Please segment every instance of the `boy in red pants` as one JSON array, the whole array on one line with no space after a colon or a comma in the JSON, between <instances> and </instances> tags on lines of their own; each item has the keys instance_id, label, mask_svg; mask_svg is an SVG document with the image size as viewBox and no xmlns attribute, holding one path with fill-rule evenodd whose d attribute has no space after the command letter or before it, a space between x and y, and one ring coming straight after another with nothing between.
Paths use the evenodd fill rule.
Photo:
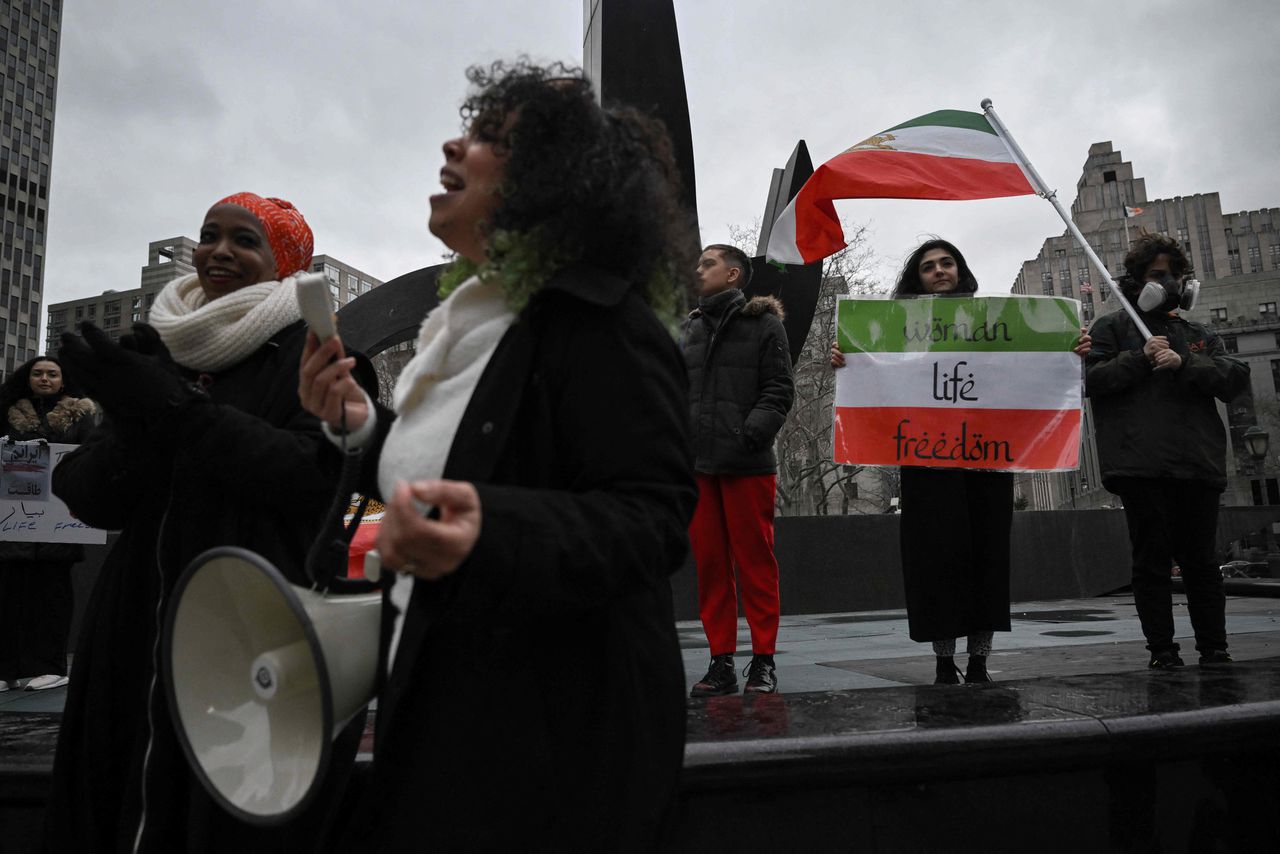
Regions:
<instances>
[{"instance_id":1,"label":"boy in red pants","mask_svg":"<svg viewBox=\"0 0 1280 854\"><path fill-rule=\"evenodd\" d=\"M682 346L689 373L695 464L700 499L689 531L698 573L699 610L712 655L708 673L693 687L692 696L724 695L738 690L733 658L737 633L737 586L741 587L743 606L751 634L753 656L747 671L746 693L774 693L777 689L774 656L779 617L778 566L773 552L776 464L772 445L792 404L794 388L781 304L771 296L746 299L741 289L751 280L750 259L738 248L719 244L706 247L698 263L699 304L686 321Z\"/></svg>"}]
</instances>

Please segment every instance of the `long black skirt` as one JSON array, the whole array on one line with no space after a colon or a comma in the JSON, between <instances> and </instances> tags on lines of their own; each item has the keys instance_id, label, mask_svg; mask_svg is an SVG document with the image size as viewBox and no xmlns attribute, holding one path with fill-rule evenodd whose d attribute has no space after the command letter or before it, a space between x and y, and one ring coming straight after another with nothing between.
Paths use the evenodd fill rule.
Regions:
<instances>
[{"instance_id":1,"label":"long black skirt","mask_svg":"<svg viewBox=\"0 0 1280 854\"><path fill-rule=\"evenodd\" d=\"M1010 539L1013 505L1013 477L1011 473L902 467L901 472L901 549L910 637L917 642L944 640L981 632L1010 630L1009 607Z\"/></svg>"}]
</instances>

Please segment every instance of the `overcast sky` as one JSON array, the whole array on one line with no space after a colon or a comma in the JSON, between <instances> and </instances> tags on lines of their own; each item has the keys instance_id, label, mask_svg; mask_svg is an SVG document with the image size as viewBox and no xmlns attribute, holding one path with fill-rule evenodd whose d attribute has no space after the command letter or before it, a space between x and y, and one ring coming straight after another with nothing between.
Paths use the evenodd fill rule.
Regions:
<instances>
[{"instance_id":1,"label":"overcast sky","mask_svg":"<svg viewBox=\"0 0 1280 854\"><path fill-rule=\"evenodd\" d=\"M316 247L385 280L439 260L444 247L426 231L427 196L436 191L442 141L458 132L465 66L517 54L581 64L582 0L361 0L223 0L219 4L186 0L68 0L64 7L47 247L45 304L138 285L149 241L197 233L204 213L215 199L242 189L291 199L304 213L316 234ZM976 110L988 96L1033 163L1069 205L1090 143L1110 139L1134 166L1153 198L1219 191L1225 212L1280 205L1280 10L1273 0L1230 2L852 2L848 0L676 0L691 114L703 243L724 241L730 224L748 225L761 215L772 168L783 165L797 139L806 139L816 165L880 130L938 108ZM842 216L871 223L873 247L886 278L923 235L937 233L961 246L986 291L1008 291L1023 260L1035 256L1044 238L1064 230L1049 204L1035 197L974 202L850 201L838 203Z\"/></svg>"}]
</instances>

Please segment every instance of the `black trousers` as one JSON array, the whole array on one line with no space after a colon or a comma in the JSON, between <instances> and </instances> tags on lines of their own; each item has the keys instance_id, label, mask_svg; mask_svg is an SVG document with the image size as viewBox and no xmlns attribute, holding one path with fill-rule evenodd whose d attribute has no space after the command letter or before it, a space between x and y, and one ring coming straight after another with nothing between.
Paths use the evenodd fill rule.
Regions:
<instances>
[{"instance_id":1,"label":"black trousers","mask_svg":"<svg viewBox=\"0 0 1280 854\"><path fill-rule=\"evenodd\" d=\"M949 640L981 632L1010 631L1010 539L1013 511L1013 474L1000 472L905 467L901 468L901 494L900 545L910 638L918 642Z\"/></svg>"},{"instance_id":2,"label":"black trousers","mask_svg":"<svg viewBox=\"0 0 1280 854\"><path fill-rule=\"evenodd\" d=\"M67 643L72 618L73 594L70 572L72 562L0 560L0 680L7 681L50 674L67 675Z\"/></svg>"},{"instance_id":3,"label":"black trousers","mask_svg":"<svg viewBox=\"0 0 1280 854\"><path fill-rule=\"evenodd\" d=\"M1119 495L1123 501L1132 549L1132 585L1136 606L1148 647L1152 653L1180 649L1174 641L1174 623L1172 614L1171 567L1175 561L1180 568L1197 649L1201 653L1228 648L1225 627L1225 592L1215 544L1220 491L1202 482L1172 479L1122 478L1108 484L1108 488Z\"/></svg>"}]
</instances>

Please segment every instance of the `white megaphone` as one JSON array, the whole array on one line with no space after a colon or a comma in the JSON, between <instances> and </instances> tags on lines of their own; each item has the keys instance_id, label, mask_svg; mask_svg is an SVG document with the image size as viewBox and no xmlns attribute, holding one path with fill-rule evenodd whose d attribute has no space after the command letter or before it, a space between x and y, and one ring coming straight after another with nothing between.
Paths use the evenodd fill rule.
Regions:
<instances>
[{"instance_id":1,"label":"white megaphone","mask_svg":"<svg viewBox=\"0 0 1280 854\"><path fill-rule=\"evenodd\" d=\"M266 559L245 549L227 547L211 549L195 559L176 585L165 629L163 652L169 703L188 762L213 798L234 815L253 824L273 824L289 820L305 808L317 790L328 765L332 739L372 698L376 685L382 599L380 592L340 595L293 585Z\"/></svg>"}]
</instances>

